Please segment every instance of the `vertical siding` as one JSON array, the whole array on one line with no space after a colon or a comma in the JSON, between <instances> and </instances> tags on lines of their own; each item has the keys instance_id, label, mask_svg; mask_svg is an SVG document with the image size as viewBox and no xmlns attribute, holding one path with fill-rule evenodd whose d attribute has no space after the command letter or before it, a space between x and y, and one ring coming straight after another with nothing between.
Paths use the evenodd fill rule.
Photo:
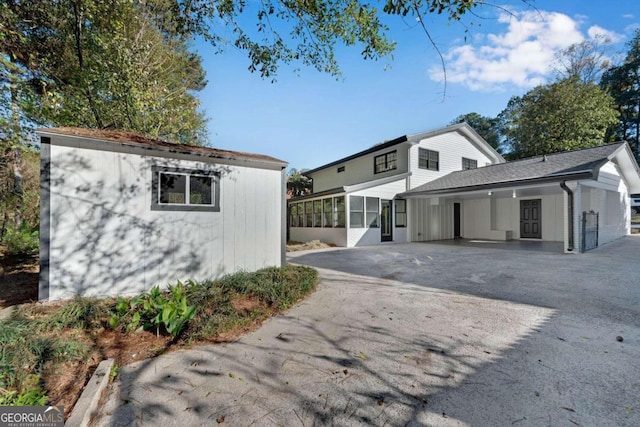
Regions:
<instances>
[{"instance_id":1,"label":"vertical siding","mask_svg":"<svg viewBox=\"0 0 640 427\"><path fill-rule=\"evenodd\" d=\"M410 228L410 233L411 241L425 241L453 239L453 201L442 199L437 201L433 199L412 199L410 205L410 219L411 223Z\"/></svg>"},{"instance_id":2,"label":"vertical siding","mask_svg":"<svg viewBox=\"0 0 640 427\"><path fill-rule=\"evenodd\" d=\"M242 269L251 270L281 263L281 171L267 170L147 156L136 154L134 149L122 148L123 153L85 149L79 141L70 146L51 146L51 165L52 177L50 208L51 229L50 238L50 299L66 298L76 294L97 295L135 294L146 290L156 284L164 286L177 280L214 278ZM217 170L221 173L220 192L220 212L151 211L151 169L154 165L180 168Z\"/></svg>"}]
</instances>

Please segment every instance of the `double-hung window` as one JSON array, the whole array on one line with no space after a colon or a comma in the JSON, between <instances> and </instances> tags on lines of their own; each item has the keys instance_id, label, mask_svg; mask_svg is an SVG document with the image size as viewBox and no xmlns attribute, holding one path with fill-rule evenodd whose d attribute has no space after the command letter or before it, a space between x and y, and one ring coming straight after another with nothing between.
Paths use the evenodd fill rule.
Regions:
<instances>
[{"instance_id":1,"label":"double-hung window","mask_svg":"<svg viewBox=\"0 0 640 427\"><path fill-rule=\"evenodd\" d=\"M477 160L465 158L463 156L462 161L462 168L463 170L476 169L477 167Z\"/></svg>"},{"instance_id":2,"label":"double-hung window","mask_svg":"<svg viewBox=\"0 0 640 427\"><path fill-rule=\"evenodd\" d=\"M418 165L420 169L426 169L435 171L439 171L439 152L422 148L420 148L419 151L419 165Z\"/></svg>"},{"instance_id":3,"label":"double-hung window","mask_svg":"<svg viewBox=\"0 0 640 427\"><path fill-rule=\"evenodd\" d=\"M219 211L219 173L210 171L159 167L152 167L152 210L210 211Z\"/></svg>"},{"instance_id":4,"label":"double-hung window","mask_svg":"<svg viewBox=\"0 0 640 427\"><path fill-rule=\"evenodd\" d=\"M392 151L387 153L374 157L374 173L376 174L388 171L397 169L397 151Z\"/></svg>"}]
</instances>

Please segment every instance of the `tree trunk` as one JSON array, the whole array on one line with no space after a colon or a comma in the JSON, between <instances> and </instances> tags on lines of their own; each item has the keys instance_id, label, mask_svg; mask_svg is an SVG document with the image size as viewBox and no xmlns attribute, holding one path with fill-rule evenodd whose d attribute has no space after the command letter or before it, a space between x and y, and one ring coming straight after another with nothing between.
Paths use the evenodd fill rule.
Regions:
<instances>
[{"instance_id":1,"label":"tree trunk","mask_svg":"<svg viewBox=\"0 0 640 427\"><path fill-rule=\"evenodd\" d=\"M15 208L14 219L16 227L20 227L23 221L22 214L23 188L21 148L17 146L13 150L13 167L14 185L13 192L15 196Z\"/></svg>"},{"instance_id":2,"label":"tree trunk","mask_svg":"<svg viewBox=\"0 0 640 427\"><path fill-rule=\"evenodd\" d=\"M10 71L12 75L10 79L11 106L12 114L12 129L10 142L12 145L11 151L13 152L9 155L9 160L12 165L13 177L13 195L15 199L14 223L17 228L22 224L22 210L23 190L20 139L21 132L20 119L20 112L18 88L18 77L14 68Z\"/></svg>"}]
</instances>

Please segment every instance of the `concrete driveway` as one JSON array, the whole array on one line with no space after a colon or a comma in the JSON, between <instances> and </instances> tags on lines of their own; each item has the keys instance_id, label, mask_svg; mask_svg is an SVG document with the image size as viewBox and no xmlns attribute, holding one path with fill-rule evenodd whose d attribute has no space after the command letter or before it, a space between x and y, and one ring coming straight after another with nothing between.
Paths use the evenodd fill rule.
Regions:
<instances>
[{"instance_id":1,"label":"concrete driveway","mask_svg":"<svg viewBox=\"0 0 640 427\"><path fill-rule=\"evenodd\" d=\"M115 384L98 420L98 425L211 425L217 422L232 425L355 425L398 426L411 425L538 426L543 425L640 426L640 236L631 236L580 256L535 251L428 244L408 244L290 254L290 261L320 268L321 283L317 292L283 316L279 316L237 342L177 352L121 368L121 382Z\"/></svg>"}]
</instances>

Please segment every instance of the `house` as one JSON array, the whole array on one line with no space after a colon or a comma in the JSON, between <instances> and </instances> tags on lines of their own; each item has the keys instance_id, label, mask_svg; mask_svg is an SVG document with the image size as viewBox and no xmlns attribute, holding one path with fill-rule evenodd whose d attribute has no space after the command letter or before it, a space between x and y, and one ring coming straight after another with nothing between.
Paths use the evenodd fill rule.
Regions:
<instances>
[{"instance_id":1,"label":"house","mask_svg":"<svg viewBox=\"0 0 640 427\"><path fill-rule=\"evenodd\" d=\"M535 239L543 241L563 242L564 252L583 251L589 249L589 240L595 238L595 245L609 242L630 233L630 216L629 193L640 189L640 171L629 146L626 141L597 147L536 157L472 170L455 172L398 195L411 200L413 209L419 219L415 224L414 240L432 240L418 237L421 231L429 237L434 228L447 230L447 236L494 240ZM447 215L446 210L454 212L452 217ZM432 226L424 228L427 222Z\"/></svg>"},{"instance_id":2,"label":"house","mask_svg":"<svg viewBox=\"0 0 640 427\"><path fill-rule=\"evenodd\" d=\"M165 286L184 279L204 280L243 270L251 271L268 266L281 266L285 261L285 162L268 156L183 145L148 139L130 132L68 128L38 130L41 142L41 243L39 300L56 300L77 295L98 296L139 294L155 285Z\"/></svg>"},{"instance_id":3,"label":"house","mask_svg":"<svg viewBox=\"0 0 640 427\"><path fill-rule=\"evenodd\" d=\"M498 153L465 122L432 131L402 136L304 173L313 180L312 194L289 200L289 239L297 241L321 240L325 242L348 247L374 244L387 241L406 242L413 240L410 207L407 199L396 197L400 194L454 171L485 166L504 162L502 156ZM447 238L445 233L438 234L434 231L433 238Z\"/></svg>"},{"instance_id":4,"label":"house","mask_svg":"<svg viewBox=\"0 0 640 427\"><path fill-rule=\"evenodd\" d=\"M609 242L630 232L629 194L640 191L640 172L627 143L620 143L515 161L507 163L464 123L425 133L403 137L307 172L314 181L314 193L289 202L291 233L291 240L321 239L342 246L373 244L385 241L406 242L441 240L458 238L496 240L528 239L540 241L561 242L566 253L586 250L595 245ZM378 179L376 172L389 167L395 172L391 177ZM348 178L337 178L350 167L359 169ZM328 212L331 205L328 198L333 198L333 216ZM386 162L391 152L392 163Z\"/></svg>"}]
</instances>

